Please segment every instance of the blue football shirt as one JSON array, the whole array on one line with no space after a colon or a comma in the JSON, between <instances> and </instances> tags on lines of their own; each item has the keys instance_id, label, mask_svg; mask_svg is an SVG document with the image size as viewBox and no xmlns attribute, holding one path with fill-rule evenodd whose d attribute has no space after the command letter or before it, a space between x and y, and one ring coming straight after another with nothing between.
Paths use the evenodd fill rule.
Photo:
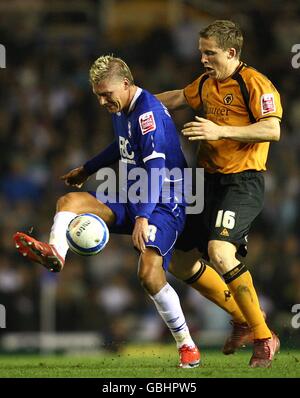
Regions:
<instances>
[{"instance_id":1,"label":"blue football shirt","mask_svg":"<svg viewBox=\"0 0 300 398\"><path fill-rule=\"evenodd\" d=\"M181 148L177 129L166 107L153 95L147 91L138 88L127 112L123 111L112 115L114 130L119 147L121 164L126 171L122 172L124 179L121 189L123 194L127 195L129 209L132 216L143 216L149 218L154 208L156 203L163 203L172 209L176 204L185 205L183 191L184 186L183 182L184 170L187 164ZM141 179L135 178L138 174Z\"/></svg>"}]
</instances>

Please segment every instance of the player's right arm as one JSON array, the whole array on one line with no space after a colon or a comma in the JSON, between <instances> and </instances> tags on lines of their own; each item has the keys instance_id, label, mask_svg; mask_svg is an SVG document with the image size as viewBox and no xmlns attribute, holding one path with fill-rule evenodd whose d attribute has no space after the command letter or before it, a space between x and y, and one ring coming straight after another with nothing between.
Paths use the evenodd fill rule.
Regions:
<instances>
[{"instance_id":1,"label":"player's right arm","mask_svg":"<svg viewBox=\"0 0 300 398\"><path fill-rule=\"evenodd\" d=\"M180 90L165 91L167 92L160 93L155 95L157 99L163 103L169 110L175 110L187 107L189 106L186 100L183 89L178 89Z\"/></svg>"},{"instance_id":2,"label":"player's right arm","mask_svg":"<svg viewBox=\"0 0 300 398\"><path fill-rule=\"evenodd\" d=\"M66 174L60 177L67 185L75 186L80 189L83 184L89 177L100 169L109 166L115 162L120 159L119 144L115 141L100 153L88 161L82 166L79 167L72 170Z\"/></svg>"}]
</instances>

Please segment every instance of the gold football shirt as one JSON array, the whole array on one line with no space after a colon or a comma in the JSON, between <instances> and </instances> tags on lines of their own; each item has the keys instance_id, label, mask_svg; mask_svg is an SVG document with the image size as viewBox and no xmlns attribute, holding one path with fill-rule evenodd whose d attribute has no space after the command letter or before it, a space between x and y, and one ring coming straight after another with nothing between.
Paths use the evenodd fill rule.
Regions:
<instances>
[{"instance_id":1,"label":"gold football shirt","mask_svg":"<svg viewBox=\"0 0 300 398\"><path fill-rule=\"evenodd\" d=\"M204 117L219 125L242 126L257 122L265 118L276 117L281 121L282 111L279 93L268 78L253 68L241 63L236 72L224 81L218 81L203 74L193 82L184 88L184 94L188 104L196 111L203 107ZM269 147L269 142L251 143L241 142L229 139L224 139L215 141L201 141L198 153L198 166L211 173L235 173L247 170L266 170L266 164Z\"/></svg>"}]
</instances>

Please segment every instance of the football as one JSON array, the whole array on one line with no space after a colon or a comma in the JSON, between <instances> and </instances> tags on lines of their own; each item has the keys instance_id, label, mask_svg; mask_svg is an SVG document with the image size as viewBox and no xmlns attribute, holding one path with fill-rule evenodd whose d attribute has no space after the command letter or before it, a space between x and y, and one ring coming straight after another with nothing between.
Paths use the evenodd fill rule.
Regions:
<instances>
[{"instance_id":1,"label":"football","mask_svg":"<svg viewBox=\"0 0 300 398\"><path fill-rule=\"evenodd\" d=\"M98 216L94 214L90 213L85 213L77 216L71 221L68 227L66 234L67 241L70 249L77 254L84 256L88 256L95 255L102 251L108 242L109 238L109 231L107 226L105 222Z\"/></svg>"}]
</instances>

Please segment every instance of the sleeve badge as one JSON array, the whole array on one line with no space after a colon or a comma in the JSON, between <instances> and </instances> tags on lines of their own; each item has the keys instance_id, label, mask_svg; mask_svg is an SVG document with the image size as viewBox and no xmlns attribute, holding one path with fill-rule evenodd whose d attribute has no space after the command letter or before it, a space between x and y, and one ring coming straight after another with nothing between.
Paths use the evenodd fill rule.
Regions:
<instances>
[{"instance_id":1,"label":"sleeve badge","mask_svg":"<svg viewBox=\"0 0 300 398\"><path fill-rule=\"evenodd\" d=\"M156 125L153 113L152 111L148 112L147 112L139 116L139 122L142 134L144 135L152 131L155 131L156 129Z\"/></svg>"},{"instance_id":2,"label":"sleeve badge","mask_svg":"<svg viewBox=\"0 0 300 398\"><path fill-rule=\"evenodd\" d=\"M264 115L275 112L276 110L274 95L274 94L270 93L272 94L263 94L261 97L261 111L262 115Z\"/></svg>"}]
</instances>

